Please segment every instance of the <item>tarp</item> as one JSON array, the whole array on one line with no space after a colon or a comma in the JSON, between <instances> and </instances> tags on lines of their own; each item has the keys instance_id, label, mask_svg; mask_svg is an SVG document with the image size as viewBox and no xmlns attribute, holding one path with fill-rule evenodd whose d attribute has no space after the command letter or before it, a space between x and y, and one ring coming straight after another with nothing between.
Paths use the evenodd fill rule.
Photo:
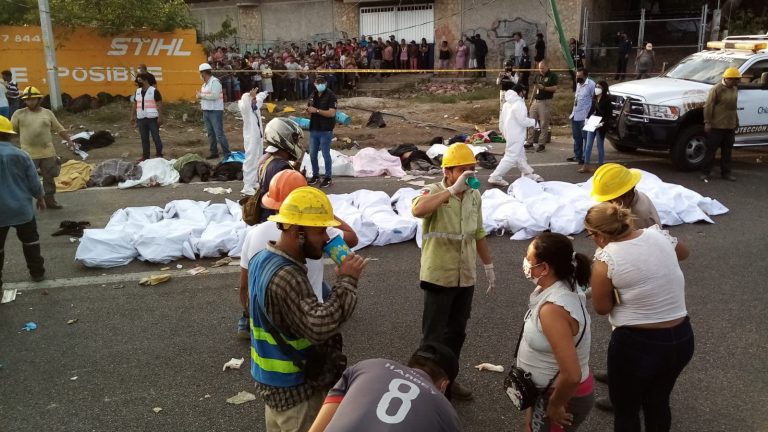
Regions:
<instances>
[{"instance_id":1,"label":"tarp","mask_svg":"<svg viewBox=\"0 0 768 432\"><path fill-rule=\"evenodd\" d=\"M73 160L69 160L61 165L61 171L58 177L55 178L57 192L67 192L74 191L85 188L90 177L94 166L85 162Z\"/></svg>"}]
</instances>

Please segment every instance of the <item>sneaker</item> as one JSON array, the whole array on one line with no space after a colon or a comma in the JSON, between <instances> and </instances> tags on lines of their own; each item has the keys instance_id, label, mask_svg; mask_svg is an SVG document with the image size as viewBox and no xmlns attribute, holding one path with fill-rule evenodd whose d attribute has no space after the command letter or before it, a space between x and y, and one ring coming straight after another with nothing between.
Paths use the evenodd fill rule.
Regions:
<instances>
[{"instance_id":1,"label":"sneaker","mask_svg":"<svg viewBox=\"0 0 768 432\"><path fill-rule=\"evenodd\" d=\"M218 159L219 157L218 153L210 153L206 158L207 160Z\"/></svg>"},{"instance_id":2,"label":"sneaker","mask_svg":"<svg viewBox=\"0 0 768 432\"><path fill-rule=\"evenodd\" d=\"M249 318L243 315L238 321L237 327L238 329L238 339L250 339Z\"/></svg>"},{"instance_id":3,"label":"sneaker","mask_svg":"<svg viewBox=\"0 0 768 432\"><path fill-rule=\"evenodd\" d=\"M526 149L529 149L533 148L534 144L531 144L526 142L523 147Z\"/></svg>"},{"instance_id":4,"label":"sneaker","mask_svg":"<svg viewBox=\"0 0 768 432\"><path fill-rule=\"evenodd\" d=\"M312 176L312 177L308 179L307 183L309 184L307 185L314 185L319 182L319 177L317 176Z\"/></svg>"},{"instance_id":5,"label":"sneaker","mask_svg":"<svg viewBox=\"0 0 768 432\"><path fill-rule=\"evenodd\" d=\"M40 273L42 274L31 274L31 280L35 282L39 282L45 280L44 273Z\"/></svg>"},{"instance_id":6,"label":"sneaker","mask_svg":"<svg viewBox=\"0 0 768 432\"><path fill-rule=\"evenodd\" d=\"M320 184L320 188L326 188L332 185L332 179L328 177L324 177Z\"/></svg>"},{"instance_id":7,"label":"sneaker","mask_svg":"<svg viewBox=\"0 0 768 432\"><path fill-rule=\"evenodd\" d=\"M457 381L454 381L451 385L450 389L451 395L454 399L459 400L470 400L473 398L473 394L471 390L461 384Z\"/></svg>"},{"instance_id":8,"label":"sneaker","mask_svg":"<svg viewBox=\"0 0 768 432\"><path fill-rule=\"evenodd\" d=\"M593 376L596 381L607 384L608 382L608 375L607 370L596 370L598 371L593 371Z\"/></svg>"},{"instance_id":9,"label":"sneaker","mask_svg":"<svg viewBox=\"0 0 768 432\"><path fill-rule=\"evenodd\" d=\"M541 152L545 151L545 146L546 145L542 144L540 145L536 148L536 152Z\"/></svg>"},{"instance_id":10,"label":"sneaker","mask_svg":"<svg viewBox=\"0 0 768 432\"><path fill-rule=\"evenodd\" d=\"M509 183L503 179L499 178L489 178L488 183L492 185L504 188L509 186Z\"/></svg>"},{"instance_id":11,"label":"sneaker","mask_svg":"<svg viewBox=\"0 0 768 432\"><path fill-rule=\"evenodd\" d=\"M566 160L566 161L571 162L577 162L577 158L575 157L568 157Z\"/></svg>"},{"instance_id":12,"label":"sneaker","mask_svg":"<svg viewBox=\"0 0 768 432\"><path fill-rule=\"evenodd\" d=\"M594 405L598 408L604 411L611 412L613 412L613 406L609 398L607 397L600 397L595 400L595 404Z\"/></svg>"}]
</instances>

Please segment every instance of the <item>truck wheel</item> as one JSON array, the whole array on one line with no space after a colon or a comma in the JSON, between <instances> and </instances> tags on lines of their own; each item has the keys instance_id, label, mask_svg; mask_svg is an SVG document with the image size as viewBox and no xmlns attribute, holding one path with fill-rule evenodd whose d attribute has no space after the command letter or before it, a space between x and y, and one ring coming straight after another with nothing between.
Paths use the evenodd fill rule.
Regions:
<instances>
[{"instance_id":1,"label":"truck wheel","mask_svg":"<svg viewBox=\"0 0 768 432\"><path fill-rule=\"evenodd\" d=\"M624 145L620 144L617 142L613 140L606 138L614 149L620 152L626 152L624 153L634 152L638 149L637 148Z\"/></svg>"},{"instance_id":2,"label":"truck wheel","mask_svg":"<svg viewBox=\"0 0 768 432\"><path fill-rule=\"evenodd\" d=\"M706 136L703 125L693 125L686 128L680 133L671 150L671 159L674 166L678 169L684 171L692 171L701 169L706 158Z\"/></svg>"}]
</instances>

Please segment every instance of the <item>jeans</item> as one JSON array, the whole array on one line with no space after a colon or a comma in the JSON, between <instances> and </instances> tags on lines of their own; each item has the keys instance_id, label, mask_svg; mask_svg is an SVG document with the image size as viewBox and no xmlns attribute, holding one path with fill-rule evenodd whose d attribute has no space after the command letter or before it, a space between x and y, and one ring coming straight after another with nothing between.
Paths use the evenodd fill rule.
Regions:
<instances>
[{"instance_id":1,"label":"jeans","mask_svg":"<svg viewBox=\"0 0 768 432\"><path fill-rule=\"evenodd\" d=\"M424 288L424 307L422 321L422 342L432 341L441 343L448 347L455 355L458 360L466 337L466 327L471 314L474 287L439 287L435 285L422 282Z\"/></svg>"},{"instance_id":2,"label":"jeans","mask_svg":"<svg viewBox=\"0 0 768 432\"><path fill-rule=\"evenodd\" d=\"M585 148L583 155L583 159L585 164L589 164L590 163L592 148L595 138L597 138L598 164L601 165L604 163L604 147L605 133L599 130L587 132Z\"/></svg>"},{"instance_id":3,"label":"jeans","mask_svg":"<svg viewBox=\"0 0 768 432\"><path fill-rule=\"evenodd\" d=\"M13 226L16 230L16 234L18 238L22 243L23 254L30 274L35 276L44 274L44 260L41 255L41 251L35 217L31 221L18 225ZM4 247L8 232L12 226L0 227L0 288L2 288L2 274L5 257Z\"/></svg>"},{"instance_id":4,"label":"jeans","mask_svg":"<svg viewBox=\"0 0 768 432\"><path fill-rule=\"evenodd\" d=\"M217 146L217 142L221 147L224 157L229 156L230 152L227 138L224 134L223 125L223 111L215 110L203 110L203 119L209 140L210 152L213 156L218 154Z\"/></svg>"},{"instance_id":5,"label":"jeans","mask_svg":"<svg viewBox=\"0 0 768 432\"><path fill-rule=\"evenodd\" d=\"M573 142L573 146L574 156L577 161L584 161L583 154L584 142L585 134L583 129L585 122L584 120L581 121L571 120Z\"/></svg>"},{"instance_id":6,"label":"jeans","mask_svg":"<svg viewBox=\"0 0 768 432\"><path fill-rule=\"evenodd\" d=\"M332 160L330 152L331 142L333 135L333 131L310 131L310 159L313 172L313 177L319 177L319 171L318 152L322 151L324 161L325 177L330 179L332 176Z\"/></svg>"},{"instance_id":7,"label":"jeans","mask_svg":"<svg viewBox=\"0 0 768 432\"><path fill-rule=\"evenodd\" d=\"M307 100L309 97L309 79L299 79L298 82L298 99L304 101L302 100Z\"/></svg>"},{"instance_id":8,"label":"jeans","mask_svg":"<svg viewBox=\"0 0 768 432\"><path fill-rule=\"evenodd\" d=\"M735 133L733 129L716 129L712 128L706 138L706 152L702 173L706 175L710 175L712 167L714 163L714 159L718 149L721 149L720 166L722 176L730 175L731 171L731 166L732 150L734 145Z\"/></svg>"},{"instance_id":9,"label":"jeans","mask_svg":"<svg viewBox=\"0 0 768 432\"><path fill-rule=\"evenodd\" d=\"M140 133L143 155L144 159L150 159L150 145L149 140L150 134L155 145L156 155L158 157L162 157L163 153L163 147L159 132L159 124L157 118L145 118L141 119L137 119L137 125Z\"/></svg>"},{"instance_id":10,"label":"jeans","mask_svg":"<svg viewBox=\"0 0 768 432\"><path fill-rule=\"evenodd\" d=\"M671 419L670 396L677 378L693 356L694 350L694 334L687 316L683 322L672 328L660 329L641 329L626 327L618 327L613 331L608 349L608 374L610 399L614 407L614 432L640 432L641 428L639 415L642 408L646 432L670 431Z\"/></svg>"}]
</instances>

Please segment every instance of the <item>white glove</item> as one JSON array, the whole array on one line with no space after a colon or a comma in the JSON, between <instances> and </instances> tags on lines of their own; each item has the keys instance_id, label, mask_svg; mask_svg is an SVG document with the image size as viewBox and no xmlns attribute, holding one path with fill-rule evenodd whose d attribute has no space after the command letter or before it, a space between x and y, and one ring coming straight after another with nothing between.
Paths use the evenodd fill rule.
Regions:
<instances>
[{"instance_id":1,"label":"white glove","mask_svg":"<svg viewBox=\"0 0 768 432\"><path fill-rule=\"evenodd\" d=\"M448 187L447 190L454 196L467 190L471 187L467 184L467 179L474 176L475 171L464 171L452 186Z\"/></svg>"},{"instance_id":2,"label":"white glove","mask_svg":"<svg viewBox=\"0 0 768 432\"><path fill-rule=\"evenodd\" d=\"M495 287L496 278L495 275L494 267L493 263L489 264L485 264L484 267L485 273L489 283L489 286L486 292L486 295L493 291Z\"/></svg>"}]
</instances>

